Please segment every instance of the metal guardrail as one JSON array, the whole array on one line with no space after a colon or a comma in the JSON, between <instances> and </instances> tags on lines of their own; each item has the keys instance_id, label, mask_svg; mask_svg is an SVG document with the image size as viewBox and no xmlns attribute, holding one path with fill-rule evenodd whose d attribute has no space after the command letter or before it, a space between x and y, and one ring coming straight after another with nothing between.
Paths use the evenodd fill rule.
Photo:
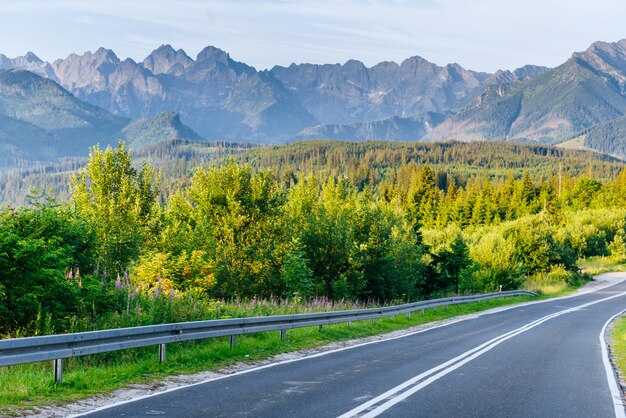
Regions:
<instances>
[{"instance_id":1,"label":"metal guardrail","mask_svg":"<svg viewBox=\"0 0 626 418\"><path fill-rule=\"evenodd\" d=\"M348 322L386 317L391 317L401 314L408 314L409 318L412 312L441 306L456 305L493 299L526 295L537 296L532 291L516 290L479 295L444 298L386 307L366 309L276 316L224 319L176 323L44 336L0 340L0 366L9 366L21 364L54 360L54 377L56 382L62 382L62 359L148 346L159 345L159 361L164 362L166 358L166 344L171 343L212 338L223 336L230 336L231 347L235 345L237 335L267 331L280 331L283 341L286 336L286 330L300 327L319 326L321 331L323 325Z\"/></svg>"}]
</instances>

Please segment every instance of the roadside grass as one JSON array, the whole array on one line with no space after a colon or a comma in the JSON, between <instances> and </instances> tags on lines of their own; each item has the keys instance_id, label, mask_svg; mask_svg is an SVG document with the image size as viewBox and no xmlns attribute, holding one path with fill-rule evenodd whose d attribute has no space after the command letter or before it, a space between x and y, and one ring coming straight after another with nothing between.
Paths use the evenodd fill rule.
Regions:
<instances>
[{"instance_id":1,"label":"roadside grass","mask_svg":"<svg viewBox=\"0 0 626 418\"><path fill-rule=\"evenodd\" d=\"M623 379L626 375L626 316L623 316L615 321L611 334L610 343L611 349L611 356L619 371L619 374Z\"/></svg>"},{"instance_id":2,"label":"roadside grass","mask_svg":"<svg viewBox=\"0 0 626 418\"><path fill-rule=\"evenodd\" d=\"M286 341L281 341L279 332L265 332L237 337L236 347L231 348L227 337L217 338L194 342L176 343L167 345L167 362L159 365L156 346L64 360L63 384L53 383L51 362L39 363L0 368L0 416L18 416L37 407L63 404L99 394L104 394L132 384L157 384L163 377L207 371L214 371L239 362L255 362L273 355L321 346L332 342L370 336L493 308L538 299L528 296L524 296L435 309L427 309L423 315L418 310L408 319L406 315L377 319L373 325L370 321L354 321L351 327L346 324L325 325L321 332L315 327L288 330ZM540 298L546 298L551 296L544 293Z\"/></svg>"},{"instance_id":3,"label":"roadside grass","mask_svg":"<svg viewBox=\"0 0 626 418\"><path fill-rule=\"evenodd\" d=\"M540 297L555 297L564 296L571 293L593 279L592 275L586 274L580 276L572 282L567 282L563 280L555 280L545 276L538 276L530 278L526 281L523 288L535 293Z\"/></svg>"},{"instance_id":4,"label":"roadside grass","mask_svg":"<svg viewBox=\"0 0 626 418\"><path fill-rule=\"evenodd\" d=\"M599 257L594 257L579 259L578 264L580 268L584 270L584 272L593 275L610 272L615 272L626 271L626 265L622 262L614 257L606 256L597 256Z\"/></svg>"},{"instance_id":5,"label":"roadside grass","mask_svg":"<svg viewBox=\"0 0 626 418\"><path fill-rule=\"evenodd\" d=\"M524 288L539 295L549 295L553 297L565 295L569 293L573 290L581 286L574 287L566 284L568 283L560 282L531 281L527 281Z\"/></svg>"}]
</instances>

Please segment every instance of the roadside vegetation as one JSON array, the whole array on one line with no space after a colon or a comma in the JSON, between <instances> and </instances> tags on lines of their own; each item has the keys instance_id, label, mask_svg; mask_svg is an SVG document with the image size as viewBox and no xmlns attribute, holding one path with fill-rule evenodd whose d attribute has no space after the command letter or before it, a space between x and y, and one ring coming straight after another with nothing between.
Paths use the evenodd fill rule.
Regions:
<instances>
[{"instance_id":1,"label":"roadside vegetation","mask_svg":"<svg viewBox=\"0 0 626 418\"><path fill-rule=\"evenodd\" d=\"M620 388L623 395L624 390L623 383L626 376L626 316L622 316L614 322L611 332L610 347L610 353L614 366L616 366L618 370L618 374L621 380L622 387Z\"/></svg>"},{"instance_id":2,"label":"roadside vegetation","mask_svg":"<svg viewBox=\"0 0 626 418\"><path fill-rule=\"evenodd\" d=\"M70 180L70 201L59 204L42 192L33 194L30 206L0 210L0 336L7 338L184 321L343 309L394 304L451 295L526 288L542 294L562 294L591 279L586 270L614 267L626 261L626 174L618 163L589 162L587 173L542 165L532 171L522 168L534 158L524 146L505 163L518 165L516 169L503 169L492 145L466 156L463 144L427 149L433 163L416 164L407 148L381 145L354 153L352 148L315 142L284 149L258 149L239 157L196 168L191 176L163 177L147 163L138 168L123 145L115 149L93 149L87 165ZM474 306L441 311L411 320L381 321L375 326L332 326L320 333L305 329L291 332L286 344L271 334L245 337L233 352L223 349L223 340L172 346L166 365L155 363L153 350L136 350L69 361L64 384L53 386L47 365L32 365L0 369L0 388L12 388L0 396L0 404L32 403L36 399L68 399L171 373L216 368L245 358L256 359L284 351L319 345L331 340L359 337L479 308ZM476 164L487 166L487 171L478 175ZM113 378L98 376L105 369Z\"/></svg>"},{"instance_id":3,"label":"roadside vegetation","mask_svg":"<svg viewBox=\"0 0 626 418\"><path fill-rule=\"evenodd\" d=\"M408 320L406 315L379 319L373 324L369 321L354 321L350 327L346 324L336 324L324 326L321 332L315 327L288 330L286 341L281 341L279 332L269 332L238 336L236 346L232 349L227 337L194 342L168 344L167 361L161 365L158 361L156 346L65 360L63 385L53 383L51 362L0 368L0 415L20 416L32 408L56 405L110 392L134 384L143 384L157 387L164 377L168 376L223 369L236 363L256 363L277 354L316 347L333 342L366 337L489 309L536 299L526 296L462 305L454 305L447 308L427 309L423 316L418 310ZM291 309L268 302L245 307L244 311L254 316L259 308L264 312L297 312L327 310L337 306L311 303Z\"/></svg>"}]
</instances>

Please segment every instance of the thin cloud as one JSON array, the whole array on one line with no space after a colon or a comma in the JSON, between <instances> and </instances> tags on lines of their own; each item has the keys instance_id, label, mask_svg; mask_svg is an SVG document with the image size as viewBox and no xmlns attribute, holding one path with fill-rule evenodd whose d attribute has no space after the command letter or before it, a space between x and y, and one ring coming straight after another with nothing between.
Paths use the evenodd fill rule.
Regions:
<instances>
[{"instance_id":1,"label":"thin cloud","mask_svg":"<svg viewBox=\"0 0 626 418\"><path fill-rule=\"evenodd\" d=\"M261 69L298 62L333 63L358 58L370 66L382 61L401 61L413 55L420 55L441 65L455 61L467 68L492 72L502 68L514 68L528 63L555 66L564 61L573 51L583 49L596 40L616 41L626 36L621 20L626 12L626 3L622 0L600 0L593 2L578 0L530 0L523 2L504 2L500 0L478 0L471 2L456 0L292 0L136 0L131 2L118 0L91 2L71 0L17 2L0 0L0 38L12 40L0 47L0 52L13 57L32 50L43 58L51 60L103 46L114 49L120 58L130 57L139 61L161 44L169 43L194 57L206 45L214 45L230 52L233 57Z\"/></svg>"}]
</instances>

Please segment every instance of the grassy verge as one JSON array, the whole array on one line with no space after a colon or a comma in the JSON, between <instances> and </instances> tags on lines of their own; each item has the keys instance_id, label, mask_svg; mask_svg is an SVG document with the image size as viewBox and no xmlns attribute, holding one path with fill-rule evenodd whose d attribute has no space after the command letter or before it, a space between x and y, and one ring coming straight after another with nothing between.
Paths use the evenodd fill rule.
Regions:
<instances>
[{"instance_id":1,"label":"grassy verge","mask_svg":"<svg viewBox=\"0 0 626 418\"><path fill-rule=\"evenodd\" d=\"M580 259L578 262L579 267L583 269L587 274L595 275L603 273L612 272L626 271L626 265L613 257L606 257L600 256L598 257L593 257L584 259Z\"/></svg>"},{"instance_id":2,"label":"grassy verge","mask_svg":"<svg viewBox=\"0 0 626 418\"><path fill-rule=\"evenodd\" d=\"M157 362L157 347L122 351L72 359L65 361L63 384L55 384L52 379L52 369L51 362L0 368L0 415L18 415L33 407L60 404L112 391L130 384L155 382L164 376L219 369L237 362L251 362L281 353L320 346L331 342L374 335L461 315L535 299L530 297L521 297L456 306L452 306L447 309L427 310L424 315L416 311L409 320L405 315L377 320L374 325L369 321L354 321L351 328L346 324L325 325L321 333L316 327L288 330L286 342L281 341L279 332L267 332L238 337L236 347L231 349L227 338L219 338L195 342L169 344L167 361L164 365Z\"/></svg>"},{"instance_id":3,"label":"grassy verge","mask_svg":"<svg viewBox=\"0 0 626 418\"><path fill-rule=\"evenodd\" d=\"M611 334L611 353L613 360L619 371L620 376L626 376L626 316L621 316L614 324Z\"/></svg>"},{"instance_id":4,"label":"grassy verge","mask_svg":"<svg viewBox=\"0 0 626 418\"><path fill-rule=\"evenodd\" d=\"M538 276L527 279L524 288L541 296L552 297L564 296L571 293L579 288L592 279L591 275L579 275L576 280L569 283L563 280L556 280L543 276Z\"/></svg>"}]
</instances>

